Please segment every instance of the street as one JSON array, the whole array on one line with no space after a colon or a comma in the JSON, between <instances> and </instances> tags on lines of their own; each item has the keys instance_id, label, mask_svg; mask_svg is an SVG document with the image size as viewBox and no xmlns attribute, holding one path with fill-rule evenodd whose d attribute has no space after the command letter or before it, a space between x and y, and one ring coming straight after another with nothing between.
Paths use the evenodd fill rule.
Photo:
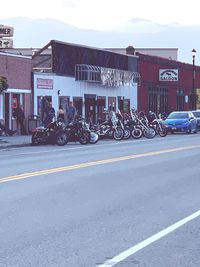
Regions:
<instances>
[{"instance_id":1,"label":"street","mask_svg":"<svg viewBox=\"0 0 200 267\"><path fill-rule=\"evenodd\" d=\"M0 151L0 267L84 267L110 266L123 267L200 267L200 199L199 195L200 179L200 133L188 135L184 134L169 135L165 138L157 137L153 139L130 140L118 142L111 140L103 140L94 145L83 145L71 143L63 147L52 145L4 149ZM148 239L159 233L155 239Z\"/></svg>"}]
</instances>

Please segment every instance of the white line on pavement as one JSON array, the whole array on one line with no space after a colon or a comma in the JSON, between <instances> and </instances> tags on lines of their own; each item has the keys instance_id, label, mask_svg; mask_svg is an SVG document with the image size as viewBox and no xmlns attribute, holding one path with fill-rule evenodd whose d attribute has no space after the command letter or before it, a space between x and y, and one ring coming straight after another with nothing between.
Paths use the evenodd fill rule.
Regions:
<instances>
[{"instance_id":1,"label":"white line on pavement","mask_svg":"<svg viewBox=\"0 0 200 267\"><path fill-rule=\"evenodd\" d=\"M172 232L185 224L200 216L200 210L198 210L198 211L183 219L170 226L154 235L139 243L123 252L116 256L111 259L108 260L104 263L97 266L99 267L111 267L121 262L130 256L131 256L140 250L155 242L156 241Z\"/></svg>"}]
</instances>

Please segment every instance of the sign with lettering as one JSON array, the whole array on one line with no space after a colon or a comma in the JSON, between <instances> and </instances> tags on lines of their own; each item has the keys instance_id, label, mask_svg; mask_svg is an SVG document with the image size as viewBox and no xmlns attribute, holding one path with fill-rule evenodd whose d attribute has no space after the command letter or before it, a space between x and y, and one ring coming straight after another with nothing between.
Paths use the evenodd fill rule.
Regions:
<instances>
[{"instance_id":1,"label":"sign with lettering","mask_svg":"<svg viewBox=\"0 0 200 267\"><path fill-rule=\"evenodd\" d=\"M53 79L38 78L37 79L37 88L40 89L53 89Z\"/></svg>"},{"instance_id":2,"label":"sign with lettering","mask_svg":"<svg viewBox=\"0 0 200 267\"><path fill-rule=\"evenodd\" d=\"M159 81L178 81L178 69L160 69L159 72Z\"/></svg>"},{"instance_id":3,"label":"sign with lettering","mask_svg":"<svg viewBox=\"0 0 200 267\"><path fill-rule=\"evenodd\" d=\"M0 49L3 48L12 48L13 46L13 40L12 39L8 39L0 38Z\"/></svg>"},{"instance_id":4,"label":"sign with lettering","mask_svg":"<svg viewBox=\"0 0 200 267\"><path fill-rule=\"evenodd\" d=\"M0 37L12 37L14 32L14 28L9 26L0 25Z\"/></svg>"}]
</instances>

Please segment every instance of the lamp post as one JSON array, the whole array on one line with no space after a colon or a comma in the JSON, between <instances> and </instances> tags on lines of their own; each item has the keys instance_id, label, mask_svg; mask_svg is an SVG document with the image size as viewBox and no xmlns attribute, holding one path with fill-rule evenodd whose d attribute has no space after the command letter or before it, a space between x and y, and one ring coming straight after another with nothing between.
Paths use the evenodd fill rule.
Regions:
<instances>
[{"instance_id":1,"label":"lamp post","mask_svg":"<svg viewBox=\"0 0 200 267\"><path fill-rule=\"evenodd\" d=\"M195 62L196 50L194 49L190 52L192 52L192 58L193 68L193 72L192 87L192 92L191 96L192 96L191 106L192 110L195 110L196 108L196 98L195 83Z\"/></svg>"}]
</instances>

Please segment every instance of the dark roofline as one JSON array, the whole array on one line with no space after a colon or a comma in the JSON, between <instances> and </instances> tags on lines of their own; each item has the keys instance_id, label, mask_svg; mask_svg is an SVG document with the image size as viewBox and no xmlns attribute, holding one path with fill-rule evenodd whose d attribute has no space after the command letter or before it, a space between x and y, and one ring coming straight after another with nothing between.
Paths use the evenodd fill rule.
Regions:
<instances>
[{"instance_id":1,"label":"dark roofline","mask_svg":"<svg viewBox=\"0 0 200 267\"><path fill-rule=\"evenodd\" d=\"M144 54L137 52L136 53L139 57L139 62L140 60L140 59L145 61L145 58L148 62L149 61L153 63L157 63L161 64L163 63L175 66L180 66L184 67L188 69L193 69L193 65L188 63L183 62L171 59L164 58L159 56L149 55ZM200 66L196 65L195 66L195 70L196 70L200 71Z\"/></svg>"},{"instance_id":2,"label":"dark roofline","mask_svg":"<svg viewBox=\"0 0 200 267\"><path fill-rule=\"evenodd\" d=\"M99 48L83 45L72 43L65 42L57 40L50 40L50 42L49 42L42 48L36 52L33 56L33 58L38 55L42 53L45 50L49 48L49 46L50 46L55 43L66 45L68 45L72 46L85 48L89 49L96 50L103 52L109 52L115 54L120 54L113 51ZM130 57L130 56L134 57L138 57L137 55L123 54L125 56Z\"/></svg>"}]
</instances>

